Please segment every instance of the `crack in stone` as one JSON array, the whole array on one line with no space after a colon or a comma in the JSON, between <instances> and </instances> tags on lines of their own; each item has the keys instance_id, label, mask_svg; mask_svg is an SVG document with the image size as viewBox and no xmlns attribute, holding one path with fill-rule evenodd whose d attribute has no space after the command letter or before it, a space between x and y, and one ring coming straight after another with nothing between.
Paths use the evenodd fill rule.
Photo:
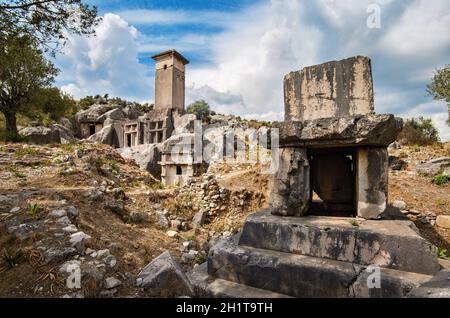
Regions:
<instances>
[{"instance_id":1,"label":"crack in stone","mask_svg":"<svg viewBox=\"0 0 450 318\"><path fill-rule=\"evenodd\" d=\"M365 266L361 266L360 269L358 269L356 268L354 263L351 263L354 273L354 275L350 281L345 287L348 291L348 296L354 298L356 298L356 293L354 287L354 286L358 279L361 274L366 268Z\"/></svg>"}]
</instances>

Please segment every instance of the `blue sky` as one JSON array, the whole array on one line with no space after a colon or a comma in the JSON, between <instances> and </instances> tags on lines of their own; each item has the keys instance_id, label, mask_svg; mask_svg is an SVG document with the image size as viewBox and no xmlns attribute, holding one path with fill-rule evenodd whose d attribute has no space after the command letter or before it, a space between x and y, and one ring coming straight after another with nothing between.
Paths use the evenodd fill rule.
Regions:
<instances>
[{"instance_id":1,"label":"blue sky","mask_svg":"<svg viewBox=\"0 0 450 318\"><path fill-rule=\"evenodd\" d=\"M375 94L375 105L377 113L393 113L402 117L422 116L431 117L438 127L443 139L450 139L450 129L445 124L447 113L446 104L432 100L424 90L435 68L450 63L450 2L446 0L369 0L271 0L219 0L97 1L91 0L87 3L97 5L103 20L97 29L97 38L71 37L64 54L57 57L56 63L62 71L57 84L76 97L106 93L136 101L153 101L154 78L152 54L174 47L191 61L186 71L187 103L204 98L216 111L261 119L283 119L283 100L282 83L284 74L306 66L356 55L366 55L372 59ZM374 17L372 4L376 4L379 11L380 28L369 28L367 22Z\"/></svg>"}]
</instances>

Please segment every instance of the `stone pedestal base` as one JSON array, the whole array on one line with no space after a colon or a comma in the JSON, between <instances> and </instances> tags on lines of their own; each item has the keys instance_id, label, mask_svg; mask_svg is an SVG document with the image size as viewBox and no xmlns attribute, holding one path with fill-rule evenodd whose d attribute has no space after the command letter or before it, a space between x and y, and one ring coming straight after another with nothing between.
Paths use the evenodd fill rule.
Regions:
<instances>
[{"instance_id":1,"label":"stone pedestal base","mask_svg":"<svg viewBox=\"0 0 450 318\"><path fill-rule=\"evenodd\" d=\"M313 297L404 297L413 289L430 280L440 269L434 247L419 235L414 225L409 221L384 220L380 221L359 220L358 226L349 218L317 217L305 217L299 218L274 216L267 210L249 216L242 233L220 242L210 250L206 267L200 267L190 275L193 284L203 291L203 296L222 297ZM378 270L379 279L373 277ZM375 286L378 280L380 289Z\"/></svg>"}]
</instances>

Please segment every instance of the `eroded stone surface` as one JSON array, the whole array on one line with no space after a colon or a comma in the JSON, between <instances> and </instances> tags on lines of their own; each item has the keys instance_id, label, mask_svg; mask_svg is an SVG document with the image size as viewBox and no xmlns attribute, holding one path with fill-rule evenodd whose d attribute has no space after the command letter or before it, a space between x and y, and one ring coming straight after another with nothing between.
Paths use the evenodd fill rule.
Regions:
<instances>
[{"instance_id":1,"label":"eroded stone surface","mask_svg":"<svg viewBox=\"0 0 450 318\"><path fill-rule=\"evenodd\" d=\"M318 65L310 66L296 72L292 72L285 76L284 83L285 107L285 116L286 120L297 120L299 121L320 118L350 116L360 114L368 114L374 112L374 107L373 88L370 59L362 56L358 56L339 61L332 61Z\"/></svg>"},{"instance_id":2,"label":"eroded stone surface","mask_svg":"<svg viewBox=\"0 0 450 318\"><path fill-rule=\"evenodd\" d=\"M349 263L309 257L303 255L289 254L275 251L255 249L248 247L238 246L233 238L220 242L210 250L208 261L208 272L211 276L246 285L296 297L348 297L348 288L356 274L354 266Z\"/></svg>"},{"instance_id":3,"label":"eroded stone surface","mask_svg":"<svg viewBox=\"0 0 450 318\"><path fill-rule=\"evenodd\" d=\"M341 146L345 145L364 146L381 146L386 147L395 140L403 125L403 120L392 115L384 114L380 115L353 116L341 117L325 118L303 121L287 121L279 124L280 147L298 147Z\"/></svg>"},{"instance_id":4,"label":"eroded stone surface","mask_svg":"<svg viewBox=\"0 0 450 318\"><path fill-rule=\"evenodd\" d=\"M273 213L277 215L290 216L301 216L305 214L309 206L310 192L310 169L308 161L306 149L287 148L280 151L279 167L276 173L273 177L270 183L270 207Z\"/></svg>"},{"instance_id":5,"label":"eroded stone surface","mask_svg":"<svg viewBox=\"0 0 450 318\"><path fill-rule=\"evenodd\" d=\"M378 219L386 209L388 200L388 177L389 173L387 148L359 148L357 158L358 162L357 167L357 216L367 219Z\"/></svg>"},{"instance_id":6,"label":"eroded stone surface","mask_svg":"<svg viewBox=\"0 0 450 318\"><path fill-rule=\"evenodd\" d=\"M150 296L159 297L193 296L194 292L192 286L176 261L172 257L169 252L164 252L145 267L139 274L137 280L137 284L142 287Z\"/></svg>"},{"instance_id":7,"label":"eroded stone surface","mask_svg":"<svg viewBox=\"0 0 450 318\"><path fill-rule=\"evenodd\" d=\"M413 223L409 221L381 220L357 220L358 226L353 226L351 218L325 217L305 217L301 218L289 217L280 217L272 215L268 209L251 215L247 219L239 243L246 246L306 255L355 263L365 265L371 264L399 270L434 275L439 268L435 247L420 236Z\"/></svg>"}]
</instances>

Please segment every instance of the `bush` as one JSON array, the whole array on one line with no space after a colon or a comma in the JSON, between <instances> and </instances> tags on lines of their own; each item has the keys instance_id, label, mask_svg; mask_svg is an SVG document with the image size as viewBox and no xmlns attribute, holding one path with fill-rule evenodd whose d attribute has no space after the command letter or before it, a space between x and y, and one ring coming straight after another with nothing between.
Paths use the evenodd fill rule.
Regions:
<instances>
[{"instance_id":1,"label":"bush","mask_svg":"<svg viewBox=\"0 0 450 318\"><path fill-rule=\"evenodd\" d=\"M440 141L438 131L433 124L431 119L427 119L422 117L417 118L419 119L413 118L407 120L398 138L400 140L406 141L407 144L416 145L429 145Z\"/></svg>"},{"instance_id":2,"label":"bush","mask_svg":"<svg viewBox=\"0 0 450 318\"><path fill-rule=\"evenodd\" d=\"M0 134L0 141L3 142L10 142L17 143L24 142L28 142L28 138L17 133L13 133L5 131L1 131Z\"/></svg>"},{"instance_id":3,"label":"bush","mask_svg":"<svg viewBox=\"0 0 450 318\"><path fill-rule=\"evenodd\" d=\"M85 109L89 108L91 106L96 103L96 99L92 96L87 96L79 100L78 104L80 108Z\"/></svg>"},{"instance_id":4,"label":"bush","mask_svg":"<svg viewBox=\"0 0 450 318\"><path fill-rule=\"evenodd\" d=\"M207 121L209 118L211 114L210 107L204 100L199 100L189 105L186 109L187 113L191 113L196 115L198 120Z\"/></svg>"},{"instance_id":5,"label":"bush","mask_svg":"<svg viewBox=\"0 0 450 318\"><path fill-rule=\"evenodd\" d=\"M440 175L436 175L433 179L432 182L437 185L442 185L448 182L449 181L449 177L445 176L446 175L438 174Z\"/></svg>"}]
</instances>

